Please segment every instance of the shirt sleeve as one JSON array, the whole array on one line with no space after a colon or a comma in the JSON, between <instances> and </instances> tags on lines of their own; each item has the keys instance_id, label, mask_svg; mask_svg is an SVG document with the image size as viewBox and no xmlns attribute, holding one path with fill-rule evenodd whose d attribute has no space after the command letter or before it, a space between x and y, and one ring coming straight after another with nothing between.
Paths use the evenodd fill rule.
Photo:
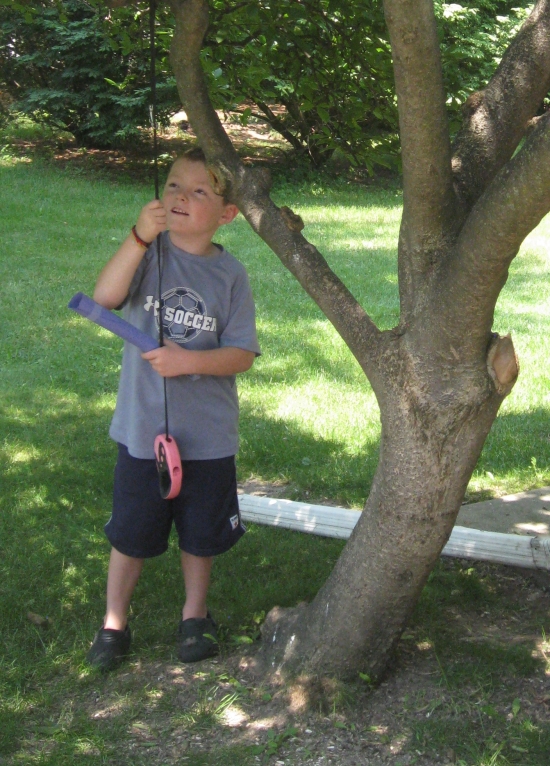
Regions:
<instances>
[{"instance_id":1,"label":"shirt sleeve","mask_svg":"<svg viewBox=\"0 0 550 766\"><path fill-rule=\"evenodd\" d=\"M231 295L231 305L227 324L219 338L220 347L234 347L253 352L257 357L262 353L258 343L255 318L255 307L247 273L243 267L238 273L232 286Z\"/></svg>"},{"instance_id":2,"label":"shirt sleeve","mask_svg":"<svg viewBox=\"0 0 550 766\"><path fill-rule=\"evenodd\" d=\"M151 265L152 258L155 257L155 263L156 261L156 243L153 243L147 250L138 266L130 284L127 295L122 305L125 305L131 297L138 291L146 271Z\"/></svg>"}]
</instances>

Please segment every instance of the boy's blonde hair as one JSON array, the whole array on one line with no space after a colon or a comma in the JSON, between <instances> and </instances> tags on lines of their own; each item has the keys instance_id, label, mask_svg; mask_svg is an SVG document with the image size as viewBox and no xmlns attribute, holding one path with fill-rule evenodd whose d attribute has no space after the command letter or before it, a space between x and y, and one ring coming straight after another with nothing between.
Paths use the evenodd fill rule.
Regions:
<instances>
[{"instance_id":1,"label":"boy's blonde hair","mask_svg":"<svg viewBox=\"0 0 550 766\"><path fill-rule=\"evenodd\" d=\"M182 159L187 160L193 162L201 162L206 165L206 157L203 150L200 146L195 146L178 155L175 161Z\"/></svg>"},{"instance_id":2,"label":"boy's blonde hair","mask_svg":"<svg viewBox=\"0 0 550 766\"><path fill-rule=\"evenodd\" d=\"M186 160L192 162L200 162L206 166L207 162L206 157L204 152L200 146L195 146L178 155L174 161L174 163L179 160ZM225 194L219 194L216 192L220 197L221 195L224 204L230 204Z\"/></svg>"}]
</instances>

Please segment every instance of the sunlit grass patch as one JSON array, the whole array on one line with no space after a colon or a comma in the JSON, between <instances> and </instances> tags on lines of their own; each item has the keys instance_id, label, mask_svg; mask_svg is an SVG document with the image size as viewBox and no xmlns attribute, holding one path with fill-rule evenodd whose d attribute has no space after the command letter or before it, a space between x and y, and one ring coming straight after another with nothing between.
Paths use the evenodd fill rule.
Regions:
<instances>
[{"instance_id":1,"label":"sunlit grass patch","mask_svg":"<svg viewBox=\"0 0 550 766\"><path fill-rule=\"evenodd\" d=\"M550 677L550 637L543 628L542 631L542 637L540 642L537 648L545 663L546 670L546 674Z\"/></svg>"},{"instance_id":2,"label":"sunlit grass patch","mask_svg":"<svg viewBox=\"0 0 550 766\"><path fill-rule=\"evenodd\" d=\"M220 696L218 692L218 686L215 685L204 689L200 692L199 697L190 710L173 717L172 722L176 725L183 725L186 729L197 730L210 728L216 725L224 724L229 710L233 707L233 716L237 715L235 704L240 698L239 692L235 691ZM242 718L242 710L239 718Z\"/></svg>"}]
</instances>

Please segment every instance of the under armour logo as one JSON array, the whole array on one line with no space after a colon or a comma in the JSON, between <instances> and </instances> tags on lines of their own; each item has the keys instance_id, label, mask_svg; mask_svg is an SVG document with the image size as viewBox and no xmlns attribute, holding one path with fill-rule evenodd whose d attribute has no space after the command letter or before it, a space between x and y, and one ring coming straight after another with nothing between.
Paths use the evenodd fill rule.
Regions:
<instances>
[{"instance_id":1,"label":"under armour logo","mask_svg":"<svg viewBox=\"0 0 550 766\"><path fill-rule=\"evenodd\" d=\"M149 311L153 306L154 310L154 316L158 315L159 304L159 300L154 300L154 296L149 294L146 298L146 302L144 305L144 310Z\"/></svg>"}]
</instances>

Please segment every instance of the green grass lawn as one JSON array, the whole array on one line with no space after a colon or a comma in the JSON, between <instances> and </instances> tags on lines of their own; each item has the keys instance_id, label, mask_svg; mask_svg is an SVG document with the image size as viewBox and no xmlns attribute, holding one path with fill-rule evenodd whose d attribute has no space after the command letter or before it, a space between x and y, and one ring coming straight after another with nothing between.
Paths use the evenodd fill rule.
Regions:
<instances>
[{"instance_id":1,"label":"green grass lawn","mask_svg":"<svg viewBox=\"0 0 550 766\"><path fill-rule=\"evenodd\" d=\"M91 294L97 273L135 222L138 210L152 196L150 187L55 169L44 163L6 161L0 168L0 201L4 226L0 273L2 288L0 350L1 365L0 608L0 729L6 738L1 755L15 752L22 723L31 710L48 710L77 683L91 683L81 661L102 615L108 548L102 530L110 511L115 446L107 434L116 395L121 341L65 309L69 299L77 290ZM364 502L376 467L379 431L378 412L373 393L354 359L323 315L241 218L221 231L219 239L247 266L256 300L262 356L240 381L242 441L238 464L239 478L286 482L289 498L322 501L325 497L359 509ZM550 222L548 218L528 239L514 264L497 308L494 329L512 333L521 364L521 376L493 428L471 482L470 493L489 496L550 484L549 369L550 339ZM380 327L389 328L398 321L396 247L401 201L399 190L316 183L281 187L274 195L301 215L306 223L305 235L314 242ZM343 543L254 526L236 549L217 561L211 608L224 626L227 645L253 636L263 613L276 604L289 605L311 598L331 570ZM141 657L163 661L172 656L172 640L182 596L175 545L166 556L150 562L135 595L132 624ZM49 617L52 626L45 632L27 620L28 610ZM92 736L90 723L83 724L82 737ZM73 756L51 763L77 763Z\"/></svg>"}]
</instances>

